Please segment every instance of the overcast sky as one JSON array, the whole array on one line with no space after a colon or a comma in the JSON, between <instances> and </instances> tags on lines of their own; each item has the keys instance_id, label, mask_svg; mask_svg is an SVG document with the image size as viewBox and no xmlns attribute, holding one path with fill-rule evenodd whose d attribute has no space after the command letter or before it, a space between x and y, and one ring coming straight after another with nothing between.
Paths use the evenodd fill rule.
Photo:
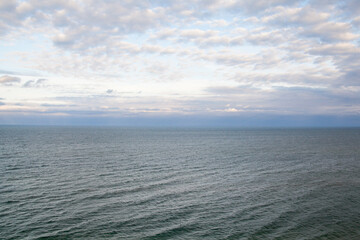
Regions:
<instances>
[{"instance_id":1,"label":"overcast sky","mask_svg":"<svg viewBox=\"0 0 360 240\"><path fill-rule=\"evenodd\" d=\"M180 1L162 0L147 1L143 0L100 1L92 0L32 0L26 1L0 0L0 124L31 124L35 123L68 124L124 124L137 120L140 126L150 119L155 123L157 119L180 122L185 119L190 126L192 119L200 125L208 120L214 124L247 125L254 121L259 125L287 125L286 120L298 125L304 120L304 125L311 124L311 118L316 120L318 125L337 119L335 125L360 125L360 1L354 0L343 1L321 0L306 1L286 0L184 0Z\"/></svg>"}]
</instances>

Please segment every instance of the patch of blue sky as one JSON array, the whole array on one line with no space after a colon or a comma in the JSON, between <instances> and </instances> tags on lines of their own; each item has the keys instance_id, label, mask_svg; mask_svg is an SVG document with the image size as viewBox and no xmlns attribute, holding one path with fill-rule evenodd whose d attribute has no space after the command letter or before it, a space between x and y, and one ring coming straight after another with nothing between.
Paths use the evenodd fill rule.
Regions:
<instances>
[{"instance_id":1,"label":"patch of blue sky","mask_svg":"<svg viewBox=\"0 0 360 240\"><path fill-rule=\"evenodd\" d=\"M39 70L34 70L31 66L27 66L27 64L19 64L22 62L37 55L40 51L48 49L51 47L50 42L43 34L34 34L27 38L22 38L16 39L11 42L0 41L0 52L1 70L12 72L16 75L35 76L40 76L45 73Z\"/></svg>"}]
</instances>

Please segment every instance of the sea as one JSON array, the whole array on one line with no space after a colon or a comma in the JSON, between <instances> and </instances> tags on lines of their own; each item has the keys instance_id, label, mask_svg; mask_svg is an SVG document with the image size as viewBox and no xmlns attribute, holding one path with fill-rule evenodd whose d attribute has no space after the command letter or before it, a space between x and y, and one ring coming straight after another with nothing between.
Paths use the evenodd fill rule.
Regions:
<instances>
[{"instance_id":1,"label":"sea","mask_svg":"<svg viewBox=\"0 0 360 240\"><path fill-rule=\"evenodd\" d=\"M27 126L0 126L0 239L260 239L360 239L360 128L256 128L252 129L164 128L83 127Z\"/></svg>"}]
</instances>

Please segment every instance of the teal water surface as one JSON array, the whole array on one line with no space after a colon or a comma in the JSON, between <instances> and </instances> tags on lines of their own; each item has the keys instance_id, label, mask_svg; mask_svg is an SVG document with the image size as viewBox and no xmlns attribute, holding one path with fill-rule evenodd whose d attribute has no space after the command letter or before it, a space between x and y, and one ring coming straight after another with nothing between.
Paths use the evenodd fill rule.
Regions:
<instances>
[{"instance_id":1,"label":"teal water surface","mask_svg":"<svg viewBox=\"0 0 360 240\"><path fill-rule=\"evenodd\" d=\"M2 126L0 130L0 239L360 239L360 129L154 129L139 129L88 127L16 127Z\"/></svg>"}]
</instances>

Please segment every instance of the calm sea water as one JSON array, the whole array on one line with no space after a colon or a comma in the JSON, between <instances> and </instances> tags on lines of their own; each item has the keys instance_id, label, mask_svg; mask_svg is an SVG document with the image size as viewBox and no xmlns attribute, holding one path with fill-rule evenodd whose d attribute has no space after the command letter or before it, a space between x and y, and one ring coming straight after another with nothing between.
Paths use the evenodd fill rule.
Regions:
<instances>
[{"instance_id":1,"label":"calm sea water","mask_svg":"<svg viewBox=\"0 0 360 240\"><path fill-rule=\"evenodd\" d=\"M68 127L0 127L0 239L360 239L360 129L144 129Z\"/></svg>"}]
</instances>

